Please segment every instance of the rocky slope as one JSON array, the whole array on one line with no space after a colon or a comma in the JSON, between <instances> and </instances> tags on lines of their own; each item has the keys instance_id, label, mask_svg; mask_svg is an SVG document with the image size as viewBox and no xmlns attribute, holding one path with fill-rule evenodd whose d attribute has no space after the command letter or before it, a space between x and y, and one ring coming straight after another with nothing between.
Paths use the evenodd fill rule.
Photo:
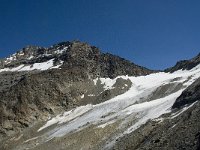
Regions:
<instances>
[{"instance_id":1,"label":"rocky slope","mask_svg":"<svg viewBox=\"0 0 200 150\"><path fill-rule=\"evenodd\" d=\"M134 132L128 134L119 139L115 144L114 149L167 149L165 150L173 149L171 150L178 149L196 150L200 149L200 122L199 118L200 110L200 78L197 78L192 84L188 86L176 100L171 108L171 113L166 114L155 120L151 120L142 126ZM189 60L179 61L174 67L164 70L167 72L173 72L183 70L186 72L186 70L197 70L200 63L200 55L197 56Z\"/></svg>"},{"instance_id":2,"label":"rocky slope","mask_svg":"<svg viewBox=\"0 0 200 150\"><path fill-rule=\"evenodd\" d=\"M175 71L183 69L184 70L189 70L193 68L199 64L200 60L200 52L197 56L189 60L182 60L177 62L175 66L172 67L165 70L167 72L175 72Z\"/></svg>"},{"instance_id":3,"label":"rocky slope","mask_svg":"<svg viewBox=\"0 0 200 150\"><path fill-rule=\"evenodd\" d=\"M56 149L121 149L198 149L200 141L199 107L200 63L199 55L192 59L187 61L182 61L173 67L162 72L154 71L148 69L137 65L115 55L102 53L99 49L86 43L76 41L72 42L64 42L54 45L49 48L30 46L23 49L10 57L0 60L0 134L0 149L10 150L35 149L35 150Z\"/></svg>"},{"instance_id":4,"label":"rocky slope","mask_svg":"<svg viewBox=\"0 0 200 150\"><path fill-rule=\"evenodd\" d=\"M200 119L199 121L200 115L200 101L199 92L198 88L200 84L200 77L180 95L175 102L172 107L172 114L167 114L161 118L157 120L150 121L145 124L138 129L136 131L126 135L117 141L117 144L114 145L115 149L158 149L173 150L177 149L196 150L200 149Z\"/></svg>"},{"instance_id":5,"label":"rocky slope","mask_svg":"<svg viewBox=\"0 0 200 150\"><path fill-rule=\"evenodd\" d=\"M132 75L136 76L141 75L145 75L153 72L153 71L143 67L134 64L124 59L114 55L106 53L106 54L102 53L97 47L91 46L86 43L83 43L76 41L72 42L64 42L54 45L49 48L37 47L33 46L29 46L19 51L8 58L0 60L0 67L5 69L1 69L0 71L7 71L12 70L23 71L38 70L36 69L43 70L57 68L68 70L72 69L73 70L77 69L85 71L87 75L92 78L101 77L105 77L114 78L120 75ZM43 65L44 69L39 67Z\"/></svg>"},{"instance_id":6,"label":"rocky slope","mask_svg":"<svg viewBox=\"0 0 200 150\"><path fill-rule=\"evenodd\" d=\"M179 109L185 106L186 105L192 104L193 103L197 101L200 101L200 78L198 79L183 92L180 97L178 97L172 108L175 109L175 108Z\"/></svg>"},{"instance_id":7,"label":"rocky slope","mask_svg":"<svg viewBox=\"0 0 200 150\"><path fill-rule=\"evenodd\" d=\"M101 53L98 48L91 46L86 43L76 42L75 42L64 42L54 45L49 48L30 46L26 47L9 57L1 60L0 79L1 86L0 91L1 100L0 101L0 130L1 136L10 135L22 130L26 127L29 127L33 122L44 119L51 115L83 105L90 103L95 104L102 102L115 96L123 93L129 89L131 85L130 80L118 79L115 85L115 88L106 90L103 87L103 83L97 82L98 86L94 85L93 79L103 77L113 78L122 75L144 75L154 72L134 64L117 56ZM84 94L93 95L82 98L83 93Z\"/></svg>"}]
</instances>

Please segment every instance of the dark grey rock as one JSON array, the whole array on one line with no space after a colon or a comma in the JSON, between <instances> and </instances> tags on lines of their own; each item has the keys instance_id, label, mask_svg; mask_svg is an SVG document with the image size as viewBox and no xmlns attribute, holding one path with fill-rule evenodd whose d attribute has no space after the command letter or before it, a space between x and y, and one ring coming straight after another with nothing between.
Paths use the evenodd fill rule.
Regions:
<instances>
[{"instance_id":1,"label":"dark grey rock","mask_svg":"<svg viewBox=\"0 0 200 150\"><path fill-rule=\"evenodd\" d=\"M116 143L112 149L119 150L123 149L132 150L184 150L182 149L189 150L195 150L199 149L200 137L200 119L199 121L200 115L200 104L199 102L177 117L172 119L170 118L168 119L166 118L171 116L171 114L168 114L165 119L161 122L158 122L150 121L145 124L135 131L117 140Z\"/></svg>"},{"instance_id":2,"label":"dark grey rock","mask_svg":"<svg viewBox=\"0 0 200 150\"><path fill-rule=\"evenodd\" d=\"M47 48L35 46L29 46L19 51L14 55L15 59L9 62L5 59L0 59L0 68L10 68L18 66L22 64L27 65L32 65L35 63L39 63L54 59L54 65L58 65L62 61L64 62L61 68L42 71L36 70L28 72L0 72L0 142L3 138L8 144L10 141L6 139L11 135L19 133L28 134L33 133L26 130L35 130L30 128L33 127L38 129L37 124L45 120L50 116L54 116L65 111L70 110L78 106L89 104L98 104L103 102L127 91L131 86L131 81L120 78L117 79L112 89L105 89L99 80L95 86L93 79L100 77L105 77L114 78L123 75L136 76L147 75L151 73L158 72L137 65L120 57L107 53L103 53L96 47L77 41L71 42L62 42ZM119 139L117 139L113 149L172 149L200 149L200 128L199 124L200 104L199 105L200 94L199 90L200 79L199 79L185 90L181 96L176 101L173 107L173 112L179 111L180 109L197 101L194 106L189 109L179 116L173 119L168 119L172 114L165 114L163 122L150 121L135 131ZM158 88L149 96L149 100L160 98L175 92L184 86L179 83L175 83L176 79L170 83ZM190 60L178 62L176 66L166 70L168 72L173 72L180 69L191 69L199 64L200 56L200 55ZM8 146L4 143L0 148L3 149ZM13 139L17 144L17 138ZM57 145L54 145L53 149L57 148Z\"/></svg>"},{"instance_id":3,"label":"dark grey rock","mask_svg":"<svg viewBox=\"0 0 200 150\"><path fill-rule=\"evenodd\" d=\"M198 79L183 92L179 98L178 96L178 98L174 104L172 108L175 108L173 109L177 108L179 109L187 105L194 103L196 101L200 101L200 78Z\"/></svg>"},{"instance_id":4,"label":"dark grey rock","mask_svg":"<svg viewBox=\"0 0 200 150\"><path fill-rule=\"evenodd\" d=\"M165 72L175 72L175 71L183 69L184 70L189 70L193 68L199 64L200 64L200 54L197 55L197 56L189 60L184 60L177 62L177 64L173 67L166 69Z\"/></svg>"},{"instance_id":5,"label":"dark grey rock","mask_svg":"<svg viewBox=\"0 0 200 150\"><path fill-rule=\"evenodd\" d=\"M54 45L50 48L46 48L31 46L25 48L15 54L16 60L12 60L10 63L5 65L4 67L14 67L23 64L31 64L48 61L53 58L55 64L61 60L64 62L60 69L55 69L43 71L17 72L4 72L0 73L0 85L1 83L0 92L0 117L2 118L0 121L0 129L2 134L10 134L8 126L9 125L13 126L12 130L16 132L28 127L38 120L42 120L46 118L50 115L54 115L59 112L66 111L81 105L85 105L89 103L94 104L98 104L125 92L131 87L131 82L123 79L118 79L113 89L103 91L103 85L99 85L95 86L92 79L99 77L108 77L113 78L122 75L131 75L133 76L144 75L155 72L136 65L120 57L109 54L104 54L99 51L99 49L86 43L76 42L64 42ZM67 49L62 53L55 53L55 51L62 50L65 48ZM80 97L85 93L85 99ZM87 96L92 94L96 94L93 96ZM34 56L30 59L26 59L32 56Z\"/></svg>"}]
</instances>

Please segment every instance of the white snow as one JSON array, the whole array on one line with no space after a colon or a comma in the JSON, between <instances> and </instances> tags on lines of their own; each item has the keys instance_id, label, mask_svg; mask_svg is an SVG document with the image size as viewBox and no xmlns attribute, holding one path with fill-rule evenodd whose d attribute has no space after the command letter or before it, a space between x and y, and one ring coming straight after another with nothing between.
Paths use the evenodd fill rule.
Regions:
<instances>
[{"instance_id":1,"label":"white snow","mask_svg":"<svg viewBox=\"0 0 200 150\"><path fill-rule=\"evenodd\" d=\"M31 56L26 59L30 60L34 58L34 57L32 54Z\"/></svg>"},{"instance_id":2,"label":"white snow","mask_svg":"<svg viewBox=\"0 0 200 150\"><path fill-rule=\"evenodd\" d=\"M114 79L106 78L100 78L98 79L102 82L100 83L104 85L104 88L105 90L112 89L114 84L115 84L116 80L117 79L112 80Z\"/></svg>"},{"instance_id":3,"label":"white snow","mask_svg":"<svg viewBox=\"0 0 200 150\"><path fill-rule=\"evenodd\" d=\"M59 64L60 65L54 66L48 69L52 69L59 68L63 65L64 61L60 61Z\"/></svg>"},{"instance_id":4,"label":"white snow","mask_svg":"<svg viewBox=\"0 0 200 150\"><path fill-rule=\"evenodd\" d=\"M37 139L39 137L36 137L29 139L23 142L26 143Z\"/></svg>"},{"instance_id":5,"label":"white snow","mask_svg":"<svg viewBox=\"0 0 200 150\"><path fill-rule=\"evenodd\" d=\"M104 85L104 90L113 89L114 87L113 86L116 82L117 79L120 78L128 79L128 76L120 76L114 79L106 78L97 78L93 80L95 86L99 80L100 82L100 83ZM127 84L124 86L129 86Z\"/></svg>"},{"instance_id":6,"label":"white snow","mask_svg":"<svg viewBox=\"0 0 200 150\"><path fill-rule=\"evenodd\" d=\"M124 132L125 134L130 133L140 127L141 125L146 123L149 119L153 119L157 118L163 114L167 113L171 111L170 109L178 96L182 93L183 90L181 90L177 92L170 95L166 97L149 102L145 102L140 104L137 104L127 108L128 110L128 114L132 114L134 111L137 112L141 112L145 110L146 111L142 116L140 115L138 120L134 125L127 129L128 130ZM126 109L125 111L127 111Z\"/></svg>"},{"instance_id":7,"label":"white snow","mask_svg":"<svg viewBox=\"0 0 200 150\"><path fill-rule=\"evenodd\" d=\"M39 70L46 70L52 67L53 67L53 59L50 60L46 62L40 63L36 63L31 66L25 66L21 69L18 71L24 71Z\"/></svg>"},{"instance_id":8,"label":"white snow","mask_svg":"<svg viewBox=\"0 0 200 150\"><path fill-rule=\"evenodd\" d=\"M61 61L59 65L55 66L53 64L54 59L51 59L51 60L44 62L40 63L36 63L32 65L26 65L28 66L23 65L17 66L19 67L12 68L8 68L0 69L0 72L10 72L21 71L25 71L40 70L46 70L55 68L59 68L63 63L63 61Z\"/></svg>"},{"instance_id":9,"label":"white snow","mask_svg":"<svg viewBox=\"0 0 200 150\"><path fill-rule=\"evenodd\" d=\"M175 127L177 124L174 124L171 128L171 129Z\"/></svg>"},{"instance_id":10,"label":"white snow","mask_svg":"<svg viewBox=\"0 0 200 150\"><path fill-rule=\"evenodd\" d=\"M84 93L82 96L81 94L81 99L85 98L84 97Z\"/></svg>"},{"instance_id":11,"label":"white snow","mask_svg":"<svg viewBox=\"0 0 200 150\"><path fill-rule=\"evenodd\" d=\"M92 124L98 126L96 127L105 128L110 122L111 119L113 123L118 120L122 122L120 128L124 129L124 125L131 121L134 121L133 125L125 129L123 133L116 135L119 137L125 134L132 132L151 119L155 119L166 113L171 112L171 108L175 101L177 97L181 95L182 91L188 87L191 84L198 78L200 77L200 65L191 70L180 70L173 73L167 73L161 72L152 74L145 76L134 77L122 76L119 78L130 79L132 83L132 87L125 93L111 99L102 103L95 105L90 105L82 106L51 119L42 127L37 131L40 131L52 125L57 125L52 130L48 131L46 136L48 141L49 140L55 137L61 137L65 135L70 132L75 132L83 129L88 126ZM184 86L178 90L178 91L164 97L150 101L147 101L149 97L157 88L170 83L182 83ZM94 80L96 84L98 79L104 84L104 89L111 88L116 81L116 79L107 79L101 78ZM143 101L140 100L143 99Z\"/></svg>"},{"instance_id":12,"label":"white snow","mask_svg":"<svg viewBox=\"0 0 200 150\"><path fill-rule=\"evenodd\" d=\"M110 120L112 121L109 121L105 123L98 126L96 127L99 128L104 128L109 125L115 123L115 120Z\"/></svg>"},{"instance_id":13,"label":"white snow","mask_svg":"<svg viewBox=\"0 0 200 150\"><path fill-rule=\"evenodd\" d=\"M55 51L54 53L57 54L61 54L65 52L68 48L69 47L64 47L64 48L60 50L60 49Z\"/></svg>"},{"instance_id":14,"label":"white snow","mask_svg":"<svg viewBox=\"0 0 200 150\"><path fill-rule=\"evenodd\" d=\"M89 104L85 106L81 106L76 109L72 110L69 111L64 113L65 114L59 115L57 116L48 121L45 125L38 130L39 131L40 131L52 125L57 123L60 124L61 124L68 121L72 120L81 115L82 115L88 111L93 107L91 104Z\"/></svg>"},{"instance_id":15,"label":"white snow","mask_svg":"<svg viewBox=\"0 0 200 150\"><path fill-rule=\"evenodd\" d=\"M23 56L24 55L23 51L21 51L17 54L20 56Z\"/></svg>"},{"instance_id":16,"label":"white snow","mask_svg":"<svg viewBox=\"0 0 200 150\"><path fill-rule=\"evenodd\" d=\"M97 78L93 80L95 86L96 85L97 85L98 78Z\"/></svg>"},{"instance_id":17,"label":"white snow","mask_svg":"<svg viewBox=\"0 0 200 150\"><path fill-rule=\"evenodd\" d=\"M184 112L193 106L196 102L194 102L194 103L188 106L183 108L183 109L178 112L175 113L171 115L171 119L173 119L177 117Z\"/></svg>"},{"instance_id":18,"label":"white snow","mask_svg":"<svg viewBox=\"0 0 200 150\"><path fill-rule=\"evenodd\" d=\"M6 58L5 63L8 64L12 61L15 60L16 60L16 56L17 54L16 53L10 56L11 57Z\"/></svg>"}]
</instances>

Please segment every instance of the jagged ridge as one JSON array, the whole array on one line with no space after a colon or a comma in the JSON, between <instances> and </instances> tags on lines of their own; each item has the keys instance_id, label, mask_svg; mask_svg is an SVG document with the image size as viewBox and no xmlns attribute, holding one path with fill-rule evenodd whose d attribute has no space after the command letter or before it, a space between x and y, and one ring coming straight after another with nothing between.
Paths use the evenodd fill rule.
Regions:
<instances>
[{"instance_id":1,"label":"jagged ridge","mask_svg":"<svg viewBox=\"0 0 200 150\"><path fill-rule=\"evenodd\" d=\"M200 52L197 56L189 60L184 60L177 62L175 66L172 67L165 70L165 72L172 72L170 73L177 71L178 70L182 70L180 69L185 70L189 70L193 68L199 64L200 64Z\"/></svg>"},{"instance_id":2,"label":"jagged ridge","mask_svg":"<svg viewBox=\"0 0 200 150\"><path fill-rule=\"evenodd\" d=\"M101 77L108 77L112 78L116 77L120 75L129 75L133 76L144 75L154 72L154 71L148 69L137 65L117 56L110 54L106 53L106 54L102 53L97 47L91 46L89 44L76 41L74 42L64 42L54 45L49 48L37 47L30 46L25 48L13 55L8 58L1 60L0 63L1 68L11 68L16 67L20 65L33 65L36 63L41 63L53 60L53 65L52 67L60 64L60 68L66 69L77 68L87 70L88 76L89 74L92 78Z\"/></svg>"},{"instance_id":3,"label":"jagged ridge","mask_svg":"<svg viewBox=\"0 0 200 150\"><path fill-rule=\"evenodd\" d=\"M122 58L106 53L107 54L101 53L99 49L86 43L79 42L75 41L76 42L64 42L54 45L49 48L38 47L34 46L29 46L19 51L15 54L8 58L1 60L2 68L6 67L10 68L17 67L21 65L28 66L34 66L34 64L47 62L53 59L53 66L62 61L63 62L59 68L49 69L41 71L39 69L27 71L4 71L0 73L0 85L1 83L0 94L1 98L0 103L0 114L2 119L0 121L1 124L0 131L2 135L11 134L21 130L25 127L27 127L36 120L42 120L48 116L55 114L61 111L71 109L75 107L89 103L93 103L94 104L102 102L127 91L130 87L130 81L122 80L118 80L119 84L116 84L116 88L108 90L103 90L101 83L98 86L94 85L93 80L98 77L105 77L114 78L118 76L125 75L133 76L144 75L154 72L148 69L141 67ZM92 94L97 93L97 96L81 98L84 93Z\"/></svg>"},{"instance_id":4,"label":"jagged ridge","mask_svg":"<svg viewBox=\"0 0 200 150\"><path fill-rule=\"evenodd\" d=\"M174 94L177 95L191 83L199 74L194 67L199 64L199 55L193 59L179 63L176 66L166 70L168 72L174 72L177 70L185 69L192 70L184 75L179 70L179 74L173 74L161 72L144 77L117 77L122 75L137 76L146 75L156 72L137 65L115 55L101 53L98 48L85 43L75 41L73 42L64 42L54 45L49 48L36 47L30 46L21 50L9 58L1 60L2 68L6 67L11 68L21 65L33 65L37 63L43 63L53 60L52 66L43 70L38 69L27 71L5 71L0 73L0 84L2 85L0 89L0 118L0 136L5 142L13 141L20 139L21 145L16 147L30 146L33 144L26 141L32 141L31 137L26 135L29 133L40 134L44 132L35 133L37 128L41 127L41 123L49 117L76 108L72 111L72 115L79 110L87 111L88 109L94 112L91 116L95 116L95 112L99 108L93 109L92 104L102 104L109 107L106 109L100 108L103 115L99 114L94 119L98 119L99 115L101 120L105 120L111 116L120 120L108 126L107 122L97 127L89 122L83 125L89 127L79 133L77 139L81 138L82 143L78 145L67 145L73 149L85 145L82 133L87 134L88 140L86 146L97 137L101 135L98 128L102 128L106 127L105 131L112 133L114 126L124 121L124 129L128 128L129 134L121 138L116 144L116 149L135 148L147 148L149 143L145 142L146 136L154 137L147 140L154 143L151 148L167 148L162 145L163 141L168 135L164 135L162 139L157 140L160 135L160 129L165 131L177 121L177 119L168 119L174 122L164 120L163 125L158 122L150 121L134 132L134 129L137 124L137 119L141 118L144 123L152 117L144 114L152 111L153 115L166 113L169 109L171 102L175 102L173 111L176 113L183 110L187 106L199 99L199 80L185 90L181 96L176 100L178 96L166 101L169 104L162 110L162 105L158 105L167 97ZM195 112L191 120L186 123L195 125L195 129L189 129L193 132L190 134L184 134L185 138L190 136L197 142L198 135L194 137L198 129L198 122L194 122L198 113ZM130 90L133 97L126 96L127 100L122 98L115 102L102 103L124 93ZM48 145L43 145L43 141L46 137L41 136L41 141L35 144L41 144L35 149L46 149ZM92 142L94 147L99 148L107 142L102 139L96 143ZM183 139L177 136L180 141L171 146L184 148L185 145L181 143ZM54 149L55 145L60 140L56 140L51 143L47 143ZM11 147L16 145L1 144L0 148ZM12 138L8 140L4 139L9 135L14 135L14 140ZM115 115L116 111L111 108L115 108L123 114ZM145 103L144 112L140 112L140 105L142 109ZM195 111L199 112L198 103L195 107ZM165 115L170 118L174 115L170 113ZM134 97L136 90L139 94L139 96ZM21 139L21 132L24 139L30 139L25 141ZM128 120L135 115L139 117ZM99 133L90 139L95 132ZM178 131L181 132L181 128L177 126ZM69 143L72 140L69 134ZM192 147L197 147L197 144L193 144ZM107 126L112 129L107 131ZM16 139L17 132L20 136ZM160 112L154 112L157 108ZM121 131L113 134L121 134ZM108 109L113 111L107 113ZM81 122L85 122L84 117ZM121 110L124 106L125 111ZM157 106L154 111L154 105ZM136 135L137 139L132 135ZM156 85L157 81L160 84ZM187 148L191 146L186 145Z\"/></svg>"}]
</instances>

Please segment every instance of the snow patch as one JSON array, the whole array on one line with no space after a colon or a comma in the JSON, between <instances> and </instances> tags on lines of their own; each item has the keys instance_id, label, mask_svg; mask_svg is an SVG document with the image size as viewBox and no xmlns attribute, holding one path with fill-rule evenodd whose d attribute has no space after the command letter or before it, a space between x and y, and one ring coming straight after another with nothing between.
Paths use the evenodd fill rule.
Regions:
<instances>
[{"instance_id":1,"label":"snow patch","mask_svg":"<svg viewBox=\"0 0 200 150\"><path fill-rule=\"evenodd\" d=\"M171 115L171 119L173 119L177 117L184 112L193 106L196 102L193 102L195 103L188 105L190 106L185 107L181 110L178 112Z\"/></svg>"},{"instance_id":2,"label":"snow patch","mask_svg":"<svg viewBox=\"0 0 200 150\"><path fill-rule=\"evenodd\" d=\"M69 47L66 47L64 48L60 50L60 49L53 52L56 54L61 54L65 52L68 48Z\"/></svg>"},{"instance_id":3,"label":"snow patch","mask_svg":"<svg viewBox=\"0 0 200 150\"><path fill-rule=\"evenodd\" d=\"M32 64L32 65L25 66L24 64L14 68L8 68L0 69L0 72L9 72L22 71L26 71L41 70L46 70L55 68L59 68L63 63L63 61L61 61L59 65L55 66L54 67L53 61L54 63L54 59L52 59L50 60L45 62Z\"/></svg>"},{"instance_id":4,"label":"snow patch","mask_svg":"<svg viewBox=\"0 0 200 150\"><path fill-rule=\"evenodd\" d=\"M59 115L54 118L53 118L47 122L44 126L39 129L38 132L54 124L61 124L69 121L75 119L75 118L80 116L87 112L88 111L94 107L90 104L89 104L85 106L81 106L77 108L64 113L61 115Z\"/></svg>"},{"instance_id":5,"label":"snow patch","mask_svg":"<svg viewBox=\"0 0 200 150\"><path fill-rule=\"evenodd\" d=\"M171 128L171 129L175 127L177 124L174 124Z\"/></svg>"},{"instance_id":6,"label":"snow patch","mask_svg":"<svg viewBox=\"0 0 200 150\"><path fill-rule=\"evenodd\" d=\"M35 57L31 55L31 56L26 59L30 60L34 58Z\"/></svg>"},{"instance_id":7,"label":"snow patch","mask_svg":"<svg viewBox=\"0 0 200 150\"><path fill-rule=\"evenodd\" d=\"M16 56L17 54L16 53L10 56L11 57L6 58L5 63L7 64L12 63L10 62L16 60Z\"/></svg>"},{"instance_id":8,"label":"snow patch","mask_svg":"<svg viewBox=\"0 0 200 150\"><path fill-rule=\"evenodd\" d=\"M79 107L71 111L66 112L62 115L60 115L50 120L42 127L37 131L39 131L54 124L60 124L60 125L47 132L46 136L48 141L55 137L61 137L71 132L75 132L83 129L91 125L95 125L99 127L103 128L108 125L111 119L114 122L118 120L122 121L120 128L126 127L126 124L134 121L134 124L115 137L113 138L115 139L128 133L132 132L137 129L143 124L144 124L149 120L158 118L163 114L171 112L171 108L178 96L180 96L183 90L184 90L196 80L200 77L200 64L194 69L187 71L179 71L172 73L167 73L161 72L152 74L145 76L133 77L123 76L119 78L128 79L132 82L132 86L126 93L122 94L102 103L95 105L88 105ZM184 86L177 91L166 96L162 98L151 100L153 101L148 101L148 97L159 87L168 84L173 83L171 82L182 83ZM96 84L99 79L104 85L104 89L112 88L118 77L114 79L99 78L94 80L94 84Z\"/></svg>"},{"instance_id":9,"label":"snow patch","mask_svg":"<svg viewBox=\"0 0 200 150\"><path fill-rule=\"evenodd\" d=\"M160 99L154 100L150 102L146 102L141 104L137 104L127 108L129 110L124 110L129 112L128 113L128 114L132 114L134 112L142 112L146 111L143 115L139 117L138 121L132 126L125 131L124 134L127 134L132 132L137 129L143 124L145 124L148 120L157 118L163 114L171 112L171 109L170 109L178 96L180 96L183 90L181 90L175 93Z\"/></svg>"},{"instance_id":10,"label":"snow patch","mask_svg":"<svg viewBox=\"0 0 200 150\"><path fill-rule=\"evenodd\" d=\"M81 94L81 99L85 98L84 97L84 93L82 96Z\"/></svg>"},{"instance_id":11,"label":"snow patch","mask_svg":"<svg viewBox=\"0 0 200 150\"><path fill-rule=\"evenodd\" d=\"M38 137L34 137L34 138L29 139L23 142L25 143L38 139Z\"/></svg>"},{"instance_id":12,"label":"snow patch","mask_svg":"<svg viewBox=\"0 0 200 150\"><path fill-rule=\"evenodd\" d=\"M100 81L100 83L104 85L104 90L113 89L114 88L113 85L117 82L115 81L119 78L122 78L127 80L129 77L127 76L119 76L114 79L106 78L97 78L93 80L95 86L96 84L97 86L97 82ZM127 84L124 86L129 86Z\"/></svg>"},{"instance_id":13,"label":"snow patch","mask_svg":"<svg viewBox=\"0 0 200 150\"><path fill-rule=\"evenodd\" d=\"M111 121L105 123L98 126L96 127L99 128L104 128L109 125L115 123L115 120L111 120Z\"/></svg>"},{"instance_id":14,"label":"snow patch","mask_svg":"<svg viewBox=\"0 0 200 150\"><path fill-rule=\"evenodd\" d=\"M104 89L106 90L110 89L114 89L113 88L114 83L115 85L116 79L112 80L114 79L106 78L100 78L98 79L102 82L100 83L104 85Z\"/></svg>"}]
</instances>

